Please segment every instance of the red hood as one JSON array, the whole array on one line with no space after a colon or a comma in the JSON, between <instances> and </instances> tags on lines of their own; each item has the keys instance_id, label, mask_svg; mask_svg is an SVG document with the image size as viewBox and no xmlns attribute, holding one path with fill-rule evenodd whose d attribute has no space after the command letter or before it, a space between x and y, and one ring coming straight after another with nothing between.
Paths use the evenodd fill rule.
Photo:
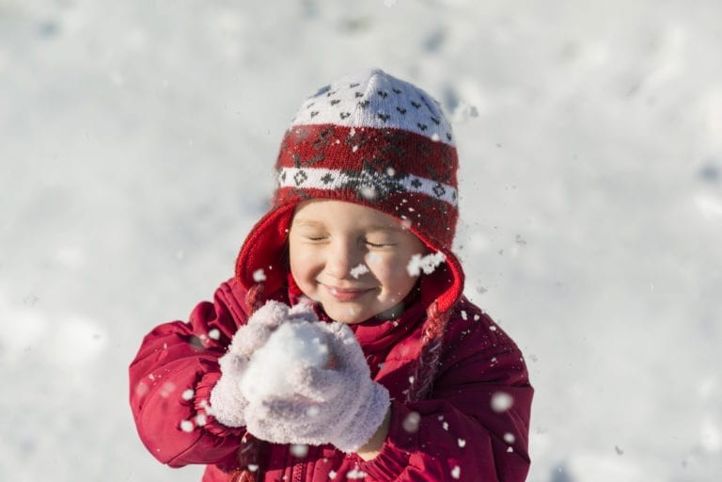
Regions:
<instances>
[{"instance_id":1,"label":"red hood","mask_svg":"<svg viewBox=\"0 0 722 482\"><path fill-rule=\"evenodd\" d=\"M287 248L287 239L296 202L275 206L259 220L251 230L243 244L237 257L235 274L243 286L248 290L259 282L263 283L264 298L276 298L278 294L284 296L288 293L289 275ZM420 292L422 302L428 309L436 302L435 311L443 313L452 308L463 294L464 274L457 257L451 252L436 245L413 228L409 229L433 252L442 252L447 260L430 275L421 274Z\"/></svg>"}]
</instances>

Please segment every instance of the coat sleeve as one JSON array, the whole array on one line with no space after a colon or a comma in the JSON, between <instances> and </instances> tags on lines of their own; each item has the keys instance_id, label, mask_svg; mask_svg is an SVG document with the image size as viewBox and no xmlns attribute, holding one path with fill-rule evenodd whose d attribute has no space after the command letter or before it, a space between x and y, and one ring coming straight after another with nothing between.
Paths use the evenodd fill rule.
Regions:
<instances>
[{"instance_id":1,"label":"coat sleeve","mask_svg":"<svg viewBox=\"0 0 722 482\"><path fill-rule=\"evenodd\" d=\"M511 339L485 315L480 313L467 316L470 322L448 346L431 396L426 400L411 403L393 402L389 434L379 454L373 459L359 464L362 470L378 481L433 481L482 480L486 482L523 482L529 470L528 439L530 412L533 390L529 383L527 370L520 351Z\"/></svg>"},{"instance_id":2,"label":"coat sleeve","mask_svg":"<svg viewBox=\"0 0 722 482\"><path fill-rule=\"evenodd\" d=\"M161 324L146 335L136 356L129 368L131 408L138 433L143 443L153 456L163 463L176 467L192 464L213 464L231 467L236 466L236 456L245 428L230 429L214 419L208 411L210 392L220 376L218 360L223 354L238 326L246 322L247 317L241 303L244 293L238 282L232 279L221 284L215 293L213 302L203 301L197 304L191 313L188 322L178 321Z\"/></svg>"}]
</instances>

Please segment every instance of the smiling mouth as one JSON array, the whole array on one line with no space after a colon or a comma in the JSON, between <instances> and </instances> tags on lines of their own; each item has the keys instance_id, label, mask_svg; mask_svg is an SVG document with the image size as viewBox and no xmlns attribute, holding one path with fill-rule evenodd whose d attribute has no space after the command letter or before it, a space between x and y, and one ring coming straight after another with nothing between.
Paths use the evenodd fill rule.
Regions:
<instances>
[{"instance_id":1,"label":"smiling mouth","mask_svg":"<svg viewBox=\"0 0 722 482\"><path fill-rule=\"evenodd\" d=\"M335 298L340 301L350 301L359 298L365 294L373 290L373 288L340 288L322 284L323 287Z\"/></svg>"}]
</instances>

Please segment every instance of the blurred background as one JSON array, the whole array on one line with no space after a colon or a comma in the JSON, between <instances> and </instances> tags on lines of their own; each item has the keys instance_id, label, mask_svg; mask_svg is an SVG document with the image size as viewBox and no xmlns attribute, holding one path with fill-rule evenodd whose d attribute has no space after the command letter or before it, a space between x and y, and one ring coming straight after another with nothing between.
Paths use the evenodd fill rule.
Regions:
<instances>
[{"instance_id":1,"label":"blurred background","mask_svg":"<svg viewBox=\"0 0 722 482\"><path fill-rule=\"evenodd\" d=\"M454 125L460 157L461 223L455 245L468 275L467 295L498 321L524 351L536 391L531 430L532 482L722 481L722 55L722 5L719 1L565 1L417 0L242 2L214 0L0 0L0 379L0 479L10 481L198 481L202 468L169 469L155 461L138 440L128 406L127 367L146 332L161 322L187 318L193 306L233 274L235 255L249 228L266 209L273 186L272 168L283 132L303 100L328 81L372 65L419 85L440 100Z\"/></svg>"}]
</instances>

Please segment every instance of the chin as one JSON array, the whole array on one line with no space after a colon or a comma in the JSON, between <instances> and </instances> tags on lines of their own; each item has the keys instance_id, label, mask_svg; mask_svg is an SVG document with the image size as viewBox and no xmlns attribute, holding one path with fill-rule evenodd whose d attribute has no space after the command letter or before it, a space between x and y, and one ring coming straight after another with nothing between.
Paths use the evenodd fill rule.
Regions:
<instances>
[{"instance_id":1,"label":"chin","mask_svg":"<svg viewBox=\"0 0 722 482\"><path fill-rule=\"evenodd\" d=\"M362 323L373 316L364 312L366 311L351 305L349 306L338 306L328 307L328 310L324 305L324 310L330 318L338 322L346 324L353 324ZM351 313L351 311L355 311L355 313Z\"/></svg>"}]
</instances>

